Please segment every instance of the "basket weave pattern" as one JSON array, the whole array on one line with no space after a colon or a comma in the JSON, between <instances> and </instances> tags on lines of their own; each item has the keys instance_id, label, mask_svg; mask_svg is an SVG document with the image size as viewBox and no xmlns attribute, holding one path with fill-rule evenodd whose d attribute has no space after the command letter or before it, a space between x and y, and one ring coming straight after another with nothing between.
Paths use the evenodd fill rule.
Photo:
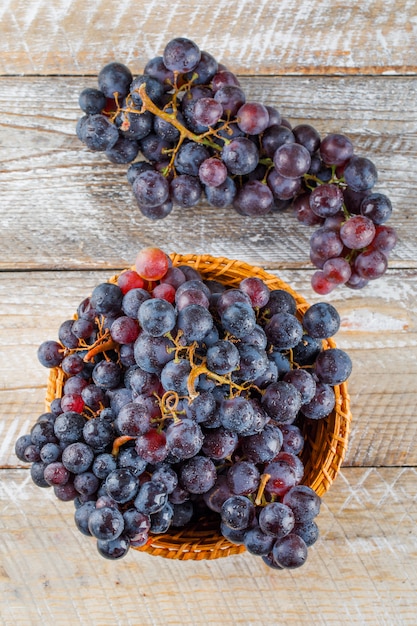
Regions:
<instances>
[{"instance_id":1,"label":"basket weave pattern","mask_svg":"<svg viewBox=\"0 0 417 626\"><path fill-rule=\"evenodd\" d=\"M334 387L336 402L334 411L326 418L319 420L305 420L304 425L305 446L301 456L306 470L302 482L312 488L320 496L327 492L338 473L346 452L351 420L350 401L346 382ZM203 519L196 524L180 529L174 529L163 535L153 535L147 545L137 549L158 556L175 559L192 560L212 559L241 553L245 550L244 546L232 544L222 536L219 530L219 519L217 513ZM301 318L309 307L307 301L283 281L259 267L255 267L241 261L207 255L182 255L174 253L170 256L174 266L187 265L199 271L204 279L216 280L233 288L237 288L241 280L250 276L258 277L266 283L270 289L282 289L288 292L295 298L297 305L297 315ZM53 398L61 397L65 376L60 367L51 369L47 387L45 401L47 411ZM335 347L335 343L331 338L323 341L324 349ZM118 276L114 276L109 281L116 282Z\"/></svg>"}]
</instances>

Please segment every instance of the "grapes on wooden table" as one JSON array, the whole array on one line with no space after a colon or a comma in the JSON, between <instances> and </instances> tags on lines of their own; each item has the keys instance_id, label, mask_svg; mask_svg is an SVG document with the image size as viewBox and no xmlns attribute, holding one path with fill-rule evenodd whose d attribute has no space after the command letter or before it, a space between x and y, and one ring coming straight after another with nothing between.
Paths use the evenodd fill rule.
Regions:
<instances>
[{"instance_id":1,"label":"grapes on wooden table","mask_svg":"<svg viewBox=\"0 0 417 626\"><path fill-rule=\"evenodd\" d=\"M148 247L139 252L135 265L107 283L101 283L79 304L76 316L58 329L65 341L46 340L38 349L38 360L49 369L60 367L65 379L61 393L52 400L49 411L40 415L29 432L16 440L15 451L20 461L31 464L31 478L41 489L52 487L58 500L75 502L75 525L83 535L95 538L99 554L108 559L122 559L130 549L146 546L153 538L215 514L219 530L227 540L244 546L274 569L300 567L307 557L307 548L317 540L318 530L314 520L320 509L320 497L303 482L304 466L301 456L304 446L304 429L331 414L335 404L335 388L349 377L352 365L347 352L324 345L322 340L337 333L341 319L333 305L318 302L299 314L294 296L282 289L271 290L263 280L249 276L233 288L214 280L205 280L195 267L175 266L160 248ZM175 296L166 299L156 290L157 286L170 286ZM85 322L90 332L79 332Z\"/></svg>"},{"instance_id":2,"label":"grapes on wooden table","mask_svg":"<svg viewBox=\"0 0 417 626\"><path fill-rule=\"evenodd\" d=\"M321 295L330 294L338 285L357 290L386 273L389 255L396 243L395 229L377 230L391 217L392 205L388 197L374 189L378 176L376 165L367 156L356 154L352 140L342 133L329 133L322 136L309 124L292 125L275 107L260 102L248 101L234 73L220 65L214 57L187 38L177 37L167 43L161 55L150 59L141 74L136 76L121 62L110 62L99 72L97 85L84 89L79 95L79 105L84 114L77 123L77 136L92 151L103 151L110 162L128 165L127 176L139 210L147 219L160 220L171 214L174 207L193 207L204 197L213 208L234 207L238 214L262 219L269 213L272 219L281 219L281 213L289 207L301 223L318 227L310 239L310 260L316 268L311 281L313 289Z\"/></svg>"}]
</instances>

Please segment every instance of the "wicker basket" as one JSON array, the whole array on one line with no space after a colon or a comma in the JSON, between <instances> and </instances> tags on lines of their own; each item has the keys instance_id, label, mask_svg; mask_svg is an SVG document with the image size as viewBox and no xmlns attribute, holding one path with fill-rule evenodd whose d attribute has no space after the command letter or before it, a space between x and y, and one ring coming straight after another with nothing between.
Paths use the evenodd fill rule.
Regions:
<instances>
[{"instance_id":1,"label":"wicker basket","mask_svg":"<svg viewBox=\"0 0 417 626\"><path fill-rule=\"evenodd\" d=\"M334 411L325 419L304 421L305 446L302 455L302 459L305 466L305 474L302 482L312 488L320 496L327 492L338 473L346 451L351 418L349 396L346 382L335 387L336 403ZM161 535L153 535L148 544L138 550L167 558L187 560L213 559L243 552L245 548L240 545L232 544L219 533L219 516L214 514L184 528ZM214 257L207 255L188 255L172 254L171 258L174 266L188 265L198 270L204 279L216 280L236 289L242 279L251 276L255 276L261 279L272 289L283 289L292 294L296 301L298 314L302 317L309 306L305 299L277 277L261 269L240 261ZM49 411L50 402L55 398L61 397L64 381L64 372L59 368L53 368L50 373L46 395L46 407ZM333 339L323 340L324 349L335 347ZM117 275L109 280L116 283Z\"/></svg>"}]
</instances>

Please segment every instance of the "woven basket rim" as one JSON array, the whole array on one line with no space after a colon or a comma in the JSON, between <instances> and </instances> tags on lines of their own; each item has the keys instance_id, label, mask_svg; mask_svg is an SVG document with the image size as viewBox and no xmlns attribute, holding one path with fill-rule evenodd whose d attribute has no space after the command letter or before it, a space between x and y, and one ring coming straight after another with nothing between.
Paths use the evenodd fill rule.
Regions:
<instances>
[{"instance_id":1,"label":"woven basket rim","mask_svg":"<svg viewBox=\"0 0 417 626\"><path fill-rule=\"evenodd\" d=\"M303 459L305 466L305 471L302 483L308 485L320 496L327 492L338 474L346 453L351 421L350 400L347 381L334 387L336 399L335 409L329 417L321 420L305 420L309 430L308 440L310 448L307 459ZM231 543L220 534L218 517L200 519L196 524L183 529L173 529L162 535L153 535L145 546L134 549L165 558L186 560L191 559L195 560L219 558L246 551L244 546ZM237 286L242 279L249 276L255 276L261 279L272 289L284 289L296 299L298 315L303 315L309 306L308 301L283 280L260 267L254 266L242 261L204 254L199 255L172 253L170 257L174 266L187 265L199 271L205 279L213 279L232 287ZM48 411L53 398L61 397L65 380L65 376L61 367L51 369L48 379L45 402ZM324 349L337 346L335 341L330 338L323 341ZM120 273L110 278L108 282L116 282Z\"/></svg>"}]
</instances>

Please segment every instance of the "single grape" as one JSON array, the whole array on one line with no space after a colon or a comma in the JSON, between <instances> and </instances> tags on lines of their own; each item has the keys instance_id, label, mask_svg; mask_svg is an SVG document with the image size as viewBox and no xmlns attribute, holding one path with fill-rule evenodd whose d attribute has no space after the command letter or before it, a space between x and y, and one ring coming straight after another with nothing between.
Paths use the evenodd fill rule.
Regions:
<instances>
[{"instance_id":1,"label":"single grape","mask_svg":"<svg viewBox=\"0 0 417 626\"><path fill-rule=\"evenodd\" d=\"M296 179L308 172L311 161L311 156L307 149L302 145L294 143L288 143L279 147L274 154L273 161L278 174L285 178Z\"/></svg>"}]
</instances>

